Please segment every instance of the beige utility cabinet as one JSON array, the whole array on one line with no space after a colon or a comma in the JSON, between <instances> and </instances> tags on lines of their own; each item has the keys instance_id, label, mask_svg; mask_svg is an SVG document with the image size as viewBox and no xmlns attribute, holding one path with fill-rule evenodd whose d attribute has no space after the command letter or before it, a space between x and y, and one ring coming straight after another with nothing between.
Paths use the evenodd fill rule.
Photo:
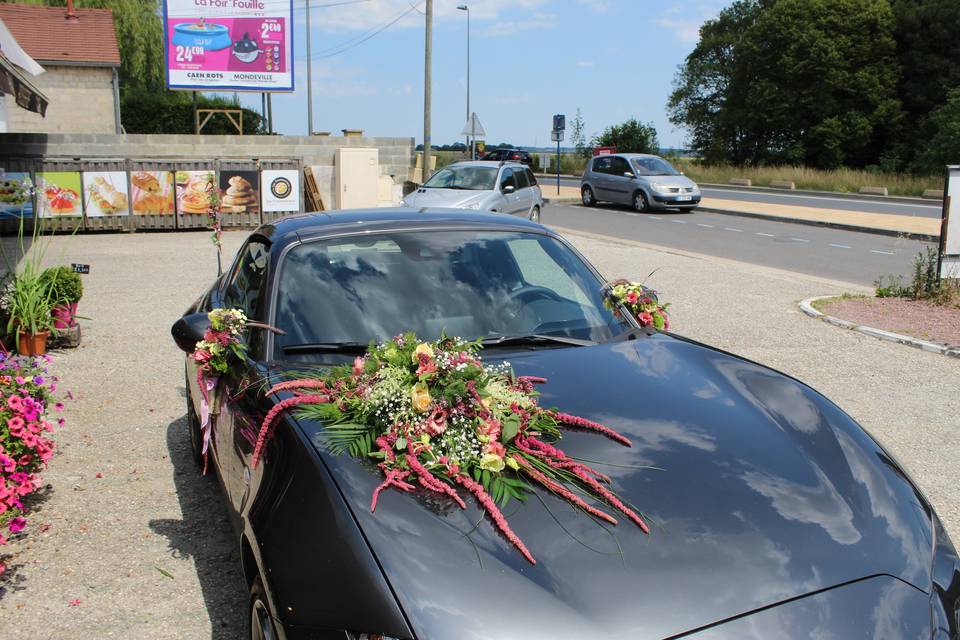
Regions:
<instances>
[{"instance_id":1,"label":"beige utility cabinet","mask_svg":"<svg viewBox=\"0 0 960 640\"><path fill-rule=\"evenodd\" d=\"M378 206L379 152L376 148L337 148L335 159L335 172L337 203L337 208L341 209L362 208L374 208Z\"/></svg>"}]
</instances>

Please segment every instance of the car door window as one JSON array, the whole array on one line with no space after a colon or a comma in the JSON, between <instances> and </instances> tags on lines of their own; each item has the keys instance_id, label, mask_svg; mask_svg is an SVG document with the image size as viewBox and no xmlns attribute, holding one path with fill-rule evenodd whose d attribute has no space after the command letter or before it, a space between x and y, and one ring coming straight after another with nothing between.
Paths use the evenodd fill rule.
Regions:
<instances>
[{"instance_id":1,"label":"car door window","mask_svg":"<svg viewBox=\"0 0 960 640\"><path fill-rule=\"evenodd\" d=\"M513 171L516 182L518 190L526 188L530 186L529 181L526 170L517 169Z\"/></svg>"},{"instance_id":2,"label":"car door window","mask_svg":"<svg viewBox=\"0 0 960 640\"><path fill-rule=\"evenodd\" d=\"M575 301L583 305L590 305L590 299L580 287L544 249L543 245L536 239L529 238L509 240L508 244L512 255L520 271L524 286L537 286L549 289L566 299Z\"/></svg>"},{"instance_id":3,"label":"car door window","mask_svg":"<svg viewBox=\"0 0 960 640\"><path fill-rule=\"evenodd\" d=\"M501 174L500 185L500 190L504 191L506 187L511 186L516 187L516 183L513 170L509 168L505 168Z\"/></svg>"},{"instance_id":4,"label":"car door window","mask_svg":"<svg viewBox=\"0 0 960 640\"><path fill-rule=\"evenodd\" d=\"M611 159L611 168L610 172L614 175L623 177L625 173L629 172L632 173L628 163L624 158L616 157Z\"/></svg>"},{"instance_id":5,"label":"car door window","mask_svg":"<svg viewBox=\"0 0 960 640\"><path fill-rule=\"evenodd\" d=\"M534 174L530 169L526 169L525 172L527 176L528 181L531 187L538 185L536 178Z\"/></svg>"},{"instance_id":6,"label":"car door window","mask_svg":"<svg viewBox=\"0 0 960 640\"><path fill-rule=\"evenodd\" d=\"M611 164L612 158L606 157L595 158L593 165L593 171L598 173L605 174L611 174Z\"/></svg>"},{"instance_id":7,"label":"car door window","mask_svg":"<svg viewBox=\"0 0 960 640\"><path fill-rule=\"evenodd\" d=\"M256 241L250 241L241 251L240 255L235 264L228 283L223 292L223 302L225 307L241 309L251 319L258 319L259 306L266 279L267 269L269 261L269 245Z\"/></svg>"}]
</instances>

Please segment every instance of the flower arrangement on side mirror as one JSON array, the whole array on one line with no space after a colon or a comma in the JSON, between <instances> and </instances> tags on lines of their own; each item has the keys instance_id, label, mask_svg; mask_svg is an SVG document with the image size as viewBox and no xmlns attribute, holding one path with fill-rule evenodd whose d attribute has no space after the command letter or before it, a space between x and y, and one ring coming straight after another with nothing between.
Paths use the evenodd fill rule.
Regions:
<instances>
[{"instance_id":1,"label":"flower arrangement on side mirror","mask_svg":"<svg viewBox=\"0 0 960 640\"><path fill-rule=\"evenodd\" d=\"M619 314L619 307L624 307L644 327L653 326L657 331L669 330L670 326L667 310L671 303L660 304L657 292L638 282L632 282L625 279L619 279L608 284L605 288L604 304L606 308L613 310L615 314Z\"/></svg>"}]
</instances>

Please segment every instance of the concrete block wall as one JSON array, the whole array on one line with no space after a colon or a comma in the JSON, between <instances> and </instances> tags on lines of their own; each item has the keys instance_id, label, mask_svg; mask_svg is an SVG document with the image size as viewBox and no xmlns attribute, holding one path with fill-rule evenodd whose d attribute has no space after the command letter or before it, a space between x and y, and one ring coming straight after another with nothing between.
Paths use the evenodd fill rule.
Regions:
<instances>
[{"instance_id":1,"label":"concrete block wall","mask_svg":"<svg viewBox=\"0 0 960 640\"><path fill-rule=\"evenodd\" d=\"M92 160L99 158L114 158L210 161L218 159L244 160L269 159L300 159L303 164L317 167L318 186L328 209L335 206L333 166L337 147L378 148L381 175L391 175L397 185L406 180L414 162L414 139L402 137L284 136L195 135L35 134L8 133L0 135L0 167L5 159L40 159L44 158Z\"/></svg>"},{"instance_id":2,"label":"concrete block wall","mask_svg":"<svg viewBox=\"0 0 960 640\"><path fill-rule=\"evenodd\" d=\"M45 73L29 78L50 100L45 117L18 107L10 96L0 96L7 101L8 131L31 133L65 133L70 132L94 134L98 133L115 134L114 98L112 84L112 70L108 67L59 66L44 64Z\"/></svg>"}]
</instances>

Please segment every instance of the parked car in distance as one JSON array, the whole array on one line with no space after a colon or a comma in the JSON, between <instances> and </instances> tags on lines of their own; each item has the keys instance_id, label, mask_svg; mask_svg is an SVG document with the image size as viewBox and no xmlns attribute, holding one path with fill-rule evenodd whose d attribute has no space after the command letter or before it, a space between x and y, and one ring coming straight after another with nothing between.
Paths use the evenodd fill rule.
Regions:
<instances>
[{"instance_id":1,"label":"parked car in distance","mask_svg":"<svg viewBox=\"0 0 960 640\"><path fill-rule=\"evenodd\" d=\"M623 153L597 156L588 162L581 180L581 195L584 206L593 206L600 201L633 206L636 211L648 211L654 209L677 208L683 211L691 211L700 203L701 195L698 185L674 168L669 162L656 155Z\"/></svg>"},{"instance_id":2,"label":"parked car in distance","mask_svg":"<svg viewBox=\"0 0 960 640\"><path fill-rule=\"evenodd\" d=\"M403 198L401 205L415 208L432 207L458 208L497 212L523 216L535 222L539 221L543 203L541 190L532 171L524 165L514 162L466 161L448 165L436 173L417 189Z\"/></svg>"},{"instance_id":3,"label":"parked car in distance","mask_svg":"<svg viewBox=\"0 0 960 640\"><path fill-rule=\"evenodd\" d=\"M220 377L221 401L208 446L209 467L223 490L249 600L249 640L357 640L381 634L388 640L638 640L682 637L688 640L799 639L957 639L960 622L960 559L932 507L901 466L846 413L814 389L771 369L674 334L643 331L630 316L604 305L604 278L558 233L520 218L470 211L397 208L292 216L264 224L247 237L232 264L172 327L183 355L187 419L193 456L202 467L202 397L192 352L209 326L208 311L232 307L263 323L244 332L245 357ZM445 335L484 340L483 359L512 368L517 375L542 377L540 405L608 424L632 441L632 447L611 446L585 433L565 432L561 447L572 459L603 465L605 485L656 524L651 533L592 520L549 491L531 486L531 499L510 503L510 524L538 555L532 566L469 499L462 511L452 500L422 491L384 491L373 513L370 496L383 480L374 461L334 453L324 423L285 410L266 442L260 464L251 462L263 417L294 395L263 393L293 372L353 363L371 341L383 342L408 330L427 342Z\"/></svg>"},{"instance_id":4,"label":"parked car in distance","mask_svg":"<svg viewBox=\"0 0 960 640\"><path fill-rule=\"evenodd\" d=\"M505 149L502 148L489 151L482 157L482 160L495 161L505 161L520 162L532 168L533 166L533 159L529 152L518 149Z\"/></svg>"}]
</instances>

